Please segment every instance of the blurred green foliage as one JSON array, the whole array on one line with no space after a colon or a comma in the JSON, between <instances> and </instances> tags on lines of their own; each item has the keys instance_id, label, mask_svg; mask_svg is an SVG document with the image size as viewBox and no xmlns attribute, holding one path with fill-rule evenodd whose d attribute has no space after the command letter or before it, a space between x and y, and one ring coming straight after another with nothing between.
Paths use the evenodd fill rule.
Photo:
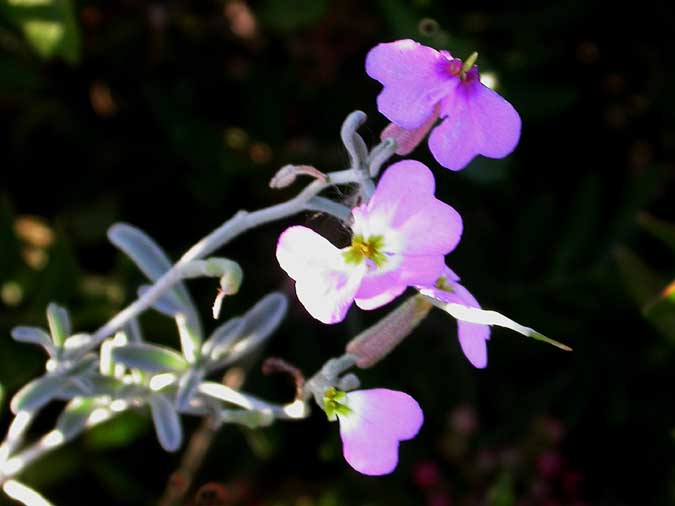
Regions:
<instances>
[{"instance_id":1,"label":"blurred green foliage","mask_svg":"<svg viewBox=\"0 0 675 506\"><path fill-rule=\"evenodd\" d=\"M115 221L133 222L158 240L174 258L240 208L253 209L289 198L297 188L274 193L265 183L284 163L310 163L326 171L342 168L348 159L338 141L339 124L350 111L362 108L370 117L363 136L374 144L386 122L375 110L379 86L364 74L365 53L378 42L410 37L463 57L477 49L482 74L492 73L500 92L523 114L521 146L506 160L477 159L458 175L436 166L424 145L414 155L435 169L438 196L460 210L465 220L464 238L448 260L482 303L575 347L569 355L498 329L493 332L488 370L472 370L458 349L454 321L435 311L389 360L361 375L365 386L406 390L419 400L427 417L419 438L401 445L401 464L394 475L377 479L357 475L342 461L338 430L319 413L301 424L282 424L254 433L227 427L216 438L189 497L197 502L201 484L222 483L224 503L298 506L444 504L660 505L675 502L673 386L674 382L673 259L675 118L672 8L654 0L638 7L577 1L529 2L496 5L487 2L307 0L122 1L2 0L0 14L0 298L0 378L8 397L42 370L43 358L36 349L12 342L8 331L17 324L46 326L45 308L51 300L70 308L76 332L94 330L132 299L143 276L106 241L105 230ZM163 454L151 433L147 413L136 413L111 421L36 464L25 478L58 504L147 504L158 500L181 456ZM268 290L284 289L293 301L289 315L267 353L291 360L308 374L378 315L353 310L344 325L327 327L308 319L274 259L274 244L284 224L273 224L228 245L224 254L241 262L246 274L240 295L224 303L223 316L241 313ZM274 399L287 400L294 390L280 378L265 378L253 366L245 382L248 389ZM154 312L142 317L147 340L177 346L174 325ZM534 427L543 416L561 427L555 444L532 444ZM344 241L346 232L328 217L308 215L296 219ZM216 288L210 279L189 284L206 318ZM469 436L457 430L457 406L470 406L479 424ZM35 434L50 429L60 406L54 406L36 423ZM437 479L420 482L421 470L431 461ZM10 418L3 407L3 428Z\"/></svg>"},{"instance_id":2,"label":"blurred green foliage","mask_svg":"<svg viewBox=\"0 0 675 506\"><path fill-rule=\"evenodd\" d=\"M76 19L74 7L70 0L3 0L1 5L3 17L19 29L37 54L46 59L60 57L69 63L74 64L79 63L81 48L79 29Z\"/></svg>"}]
</instances>

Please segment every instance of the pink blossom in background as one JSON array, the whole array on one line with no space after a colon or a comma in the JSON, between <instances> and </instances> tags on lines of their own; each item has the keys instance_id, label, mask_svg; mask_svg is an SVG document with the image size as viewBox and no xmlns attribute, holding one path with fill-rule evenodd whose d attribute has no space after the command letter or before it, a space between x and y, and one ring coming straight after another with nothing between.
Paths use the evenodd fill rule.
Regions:
<instances>
[{"instance_id":1,"label":"pink blossom in background","mask_svg":"<svg viewBox=\"0 0 675 506\"><path fill-rule=\"evenodd\" d=\"M477 154L492 158L503 158L514 150L519 140L522 121L513 106L498 94L481 83L477 66L465 69L462 60L455 58L447 51L438 51L409 39L387 43L380 43L368 53L366 61L366 73L385 86L377 98L378 110L394 124L386 129L382 136L392 136L399 145L398 154L408 154L434 125L437 118L441 118L441 123L430 133L429 146L434 157L443 166L452 170L462 170Z\"/></svg>"},{"instance_id":2,"label":"pink blossom in background","mask_svg":"<svg viewBox=\"0 0 675 506\"><path fill-rule=\"evenodd\" d=\"M477 368L485 368L487 364L487 341L490 336L490 326L458 320L458 338L463 352L469 361ZM445 271L434 284L418 287L421 293L446 303L455 303L477 308L481 307L473 295L463 286L459 282L460 278L450 269L446 267Z\"/></svg>"},{"instance_id":3,"label":"pink blossom in background","mask_svg":"<svg viewBox=\"0 0 675 506\"><path fill-rule=\"evenodd\" d=\"M419 404L409 395L403 392L385 389L355 390L347 393L338 392L339 396L329 395L326 402L338 402L338 405L329 405L327 412L334 411L340 424L340 432L343 445L343 455L347 462L358 472L368 475L382 475L391 473L397 465L399 442L414 438L423 424L424 416Z\"/></svg>"},{"instance_id":4,"label":"pink blossom in background","mask_svg":"<svg viewBox=\"0 0 675 506\"><path fill-rule=\"evenodd\" d=\"M276 254L280 265L296 283L296 292L300 301L312 316L325 323L336 323L342 321L353 301L363 309L369 310L383 306L402 293L408 286L433 284L445 270L444 256L455 248L460 239L462 231L462 217L451 207L435 198L435 182L431 172L424 164L411 160L403 160L389 167L382 176L369 202L352 209L352 244L340 250L311 229L300 226L291 227L282 233L278 241Z\"/></svg>"}]
</instances>

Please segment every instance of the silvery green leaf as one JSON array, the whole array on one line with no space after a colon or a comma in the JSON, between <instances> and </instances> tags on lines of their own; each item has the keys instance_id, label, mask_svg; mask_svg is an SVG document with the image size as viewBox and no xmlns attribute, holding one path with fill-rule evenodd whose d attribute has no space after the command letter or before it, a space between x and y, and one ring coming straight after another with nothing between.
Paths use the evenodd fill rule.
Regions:
<instances>
[{"instance_id":1,"label":"silvery green leaf","mask_svg":"<svg viewBox=\"0 0 675 506\"><path fill-rule=\"evenodd\" d=\"M92 385L90 382L83 383L70 379L59 392L55 395L54 400L69 401L76 397L87 396L87 397L91 396L90 392L93 390Z\"/></svg>"},{"instance_id":2,"label":"silvery green leaf","mask_svg":"<svg viewBox=\"0 0 675 506\"><path fill-rule=\"evenodd\" d=\"M143 273L152 281L156 281L171 268L172 264L168 257L155 241L143 231L133 226L123 223L116 223L108 231L108 237L112 243L130 257ZM172 299L180 304L181 310L192 323L201 335L201 324L194 304L184 284L179 282L167 293L173 294Z\"/></svg>"},{"instance_id":3,"label":"silvery green leaf","mask_svg":"<svg viewBox=\"0 0 675 506\"><path fill-rule=\"evenodd\" d=\"M75 363L68 369L67 368L66 374L71 377L82 376L86 376L98 370L98 357L95 353L90 353L80 359Z\"/></svg>"},{"instance_id":4,"label":"silvery green leaf","mask_svg":"<svg viewBox=\"0 0 675 506\"><path fill-rule=\"evenodd\" d=\"M212 361L216 362L222 359L225 354L230 350L236 341L242 337L246 324L244 318L238 317L229 320L215 329L209 338L202 346L202 355L209 358Z\"/></svg>"},{"instance_id":5,"label":"silvery green leaf","mask_svg":"<svg viewBox=\"0 0 675 506\"><path fill-rule=\"evenodd\" d=\"M220 411L219 415L220 421L224 423L233 423L245 426L251 429L266 427L274 423L275 418L273 413L268 410L264 410L260 411L256 410L235 410L228 409Z\"/></svg>"},{"instance_id":6,"label":"silvery green leaf","mask_svg":"<svg viewBox=\"0 0 675 506\"><path fill-rule=\"evenodd\" d=\"M84 352L86 352L87 347L92 343L92 337L90 334L82 333L77 333L66 339L64 343L65 355L65 359L73 359L79 356Z\"/></svg>"},{"instance_id":7,"label":"silvery green leaf","mask_svg":"<svg viewBox=\"0 0 675 506\"><path fill-rule=\"evenodd\" d=\"M189 405L192 398L196 392L205 375L205 371L201 368L191 368L179 378L178 387L175 404L177 409L181 411L185 410Z\"/></svg>"},{"instance_id":8,"label":"silvery green leaf","mask_svg":"<svg viewBox=\"0 0 675 506\"><path fill-rule=\"evenodd\" d=\"M49 303L47 310L47 315L50 331L54 345L59 348L63 345L67 337L71 336L71 325L69 315L66 309L54 303Z\"/></svg>"},{"instance_id":9,"label":"silvery green leaf","mask_svg":"<svg viewBox=\"0 0 675 506\"><path fill-rule=\"evenodd\" d=\"M7 496L21 504L28 506L54 506L54 505L33 489L18 481L13 479L7 479L2 486L2 490Z\"/></svg>"},{"instance_id":10,"label":"silvery green leaf","mask_svg":"<svg viewBox=\"0 0 675 506\"><path fill-rule=\"evenodd\" d=\"M172 263L164 252L151 237L138 228L124 223L116 223L109 228L108 233L108 237L111 242L130 257L136 264L139 268L150 280L155 281L172 267Z\"/></svg>"},{"instance_id":11,"label":"silvery green leaf","mask_svg":"<svg viewBox=\"0 0 675 506\"><path fill-rule=\"evenodd\" d=\"M121 381L121 380L111 376L95 375L90 378L89 379L92 385L92 396L102 396L121 397L123 393L127 390L134 388L134 385L128 385Z\"/></svg>"},{"instance_id":12,"label":"silvery green leaf","mask_svg":"<svg viewBox=\"0 0 675 506\"><path fill-rule=\"evenodd\" d=\"M94 387L93 383L89 378L81 377L70 378L71 380L68 384L68 386L73 386L76 390L78 394L85 396L89 396L93 395Z\"/></svg>"},{"instance_id":13,"label":"silvery green leaf","mask_svg":"<svg viewBox=\"0 0 675 506\"><path fill-rule=\"evenodd\" d=\"M36 327L18 326L12 329L11 334L12 337L15 341L40 345L47 351L50 356L55 356L55 349L52 343L51 337L43 330Z\"/></svg>"},{"instance_id":14,"label":"silvery green leaf","mask_svg":"<svg viewBox=\"0 0 675 506\"><path fill-rule=\"evenodd\" d=\"M158 279L172 267L172 263L164 252L150 236L138 228L124 223L115 223L108 231L108 237L111 242L130 257L139 268L150 280L154 281ZM194 308L188 292L183 283L177 283L173 290L178 296L184 305Z\"/></svg>"},{"instance_id":15,"label":"silvery green leaf","mask_svg":"<svg viewBox=\"0 0 675 506\"><path fill-rule=\"evenodd\" d=\"M179 332L181 347L184 356L189 363L195 363L199 358L201 354L201 334L194 327L188 319L182 313L178 313L175 318Z\"/></svg>"},{"instance_id":16,"label":"silvery green leaf","mask_svg":"<svg viewBox=\"0 0 675 506\"><path fill-rule=\"evenodd\" d=\"M64 389L70 378L60 375L47 375L36 379L27 384L16 393L12 399L10 405L12 412L16 414L20 411L34 411L39 409L48 403L58 395Z\"/></svg>"},{"instance_id":17,"label":"silvery green leaf","mask_svg":"<svg viewBox=\"0 0 675 506\"><path fill-rule=\"evenodd\" d=\"M149 400L151 411L153 421L160 444L166 451L175 452L182 444L183 433L180 418L172 403L163 394L156 394L151 396Z\"/></svg>"},{"instance_id":18,"label":"silvery green leaf","mask_svg":"<svg viewBox=\"0 0 675 506\"><path fill-rule=\"evenodd\" d=\"M168 291L152 303L152 308L166 316L173 317L177 314L185 311L185 304L174 291ZM143 297L150 287L150 285L141 285L138 289L138 298Z\"/></svg>"},{"instance_id":19,"label":"silvery green leaf","mask_svg":"<svg viewBox=\"0 0 675 506\"><path fill-rule=\"evenodd\" d=\"M56 430L60 431L66 440L69 440L81 433L86 426L87 421L92 412L96 409L96 402L90 398L78 397L71 400L67 405L59 417L56 424Z\"/></svg>"},{"instance_id":20,"label":"silvery green leaf","mask_svg":"<svg viewBox=\"0 0 675 506\"><path fill-rule=\"evenodd\" d=\"M187 368L188 364L186 360L179 354L169 348L145 343L130 343L125 346L113 348L111 353L114 361L123 364L129 368L138 369L149 372L181 372Z\"/></svg>"},{"instance_id":21,"label":"silvery green leaf","mask_svg":"<svg viewBox=\"0 0 675 506\"><path fill-rule=\"evenodd\" d=\"M244 337L234 345L230 353L221 364L221 366L227 365L235 362L244 356L258 348L266 339L278 326L285 315L288 305L286 297L282 293L275 292L266 296L262 299L251 309L243 316L245 325L242 333Z\"/></svg>"}]
</instances>

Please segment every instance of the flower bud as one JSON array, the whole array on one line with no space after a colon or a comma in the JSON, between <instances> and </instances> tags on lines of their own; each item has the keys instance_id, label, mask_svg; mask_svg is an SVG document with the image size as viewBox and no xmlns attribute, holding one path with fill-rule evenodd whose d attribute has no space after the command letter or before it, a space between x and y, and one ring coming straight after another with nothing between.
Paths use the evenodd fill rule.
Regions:
<instances>
[{"instance_id":1,"label":"flower bud","mask_svg":"<svg viewBox=\"0 0 675 506\"><path fill-rule=\"evenodd\" d=\"M413 296L374 325L364 331L347 344L346 352L357 359L356 365L361 368L368 368L373 366L392 351L404 338L408 336L427 315L433 306L428 299L418 296Z\"/></svg>"}]
</instances>

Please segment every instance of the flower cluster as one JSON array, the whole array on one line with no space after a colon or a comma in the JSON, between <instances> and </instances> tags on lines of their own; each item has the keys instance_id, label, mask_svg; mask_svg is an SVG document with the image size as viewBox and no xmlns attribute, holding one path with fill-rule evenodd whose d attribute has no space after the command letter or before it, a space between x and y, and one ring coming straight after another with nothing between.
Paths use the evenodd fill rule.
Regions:
<instances>
[{"instance_id":1,"label":"flower cluster","mask_svg":"<svg viewBox=\"0 0 675 506\"><path fill-rule=\"evenodd\" d=\"M459 242L462 231L462 219L457 211L434 197L435 183L431 171L420 162L405 160L392 165L382 176L369 202L352 209L351 244L340 250L320 235L305 227L297 226L287 229L280 237L277 248L277 258L282 268L295 280L298 298L312 316L324 323L336 323L342 321L353 301L362 309L375 309L386 304L402 293L409 285L433 286L445 269L444 256L453 250Z\"/></svg>"},{"instance_id":2,"label":"flower cluster","mask_svg":"<svg viewBox=\"0 0 675 506\"><path fill-rule=\"evenodd\" d=\"M411 287L430 299L440 303L480 309L480 305L445 262L445 258L459 243L463 228L462 218L454 208L436 198L434 176L427 166L413 160L401 160L385 170L371 195L365 191L362 202L352 209L346 224L351 230L351 240L340 249L308 227L292 226L279 237L276 254L280 265L294 281L298 299L313 317L327 325L343 321L353 302L363 310L372 310L387 304ZM512 152L519 141L521 120L514 108L498 94L481 83L475 53L465 61L410 40L378 44L368 53L365 72L385 86L377 99L378 110L392 122L382 133L382 138L395 140L397 155L408 155L429 133L429 147L435 159L443 166L452 170L461 170L478 154L498 159ZM325 390L322 407L331 420L339 419L345 460L360 473L376 475L391 472L396 466L399 441L415 437L424 418L417 402L405 393L382 389L343 392L331 386ZM476 322L458 321L458 336L463 353L476 368L487 366L487 341L490 335L490 326Z\"/></svg>"}]
</instances>

